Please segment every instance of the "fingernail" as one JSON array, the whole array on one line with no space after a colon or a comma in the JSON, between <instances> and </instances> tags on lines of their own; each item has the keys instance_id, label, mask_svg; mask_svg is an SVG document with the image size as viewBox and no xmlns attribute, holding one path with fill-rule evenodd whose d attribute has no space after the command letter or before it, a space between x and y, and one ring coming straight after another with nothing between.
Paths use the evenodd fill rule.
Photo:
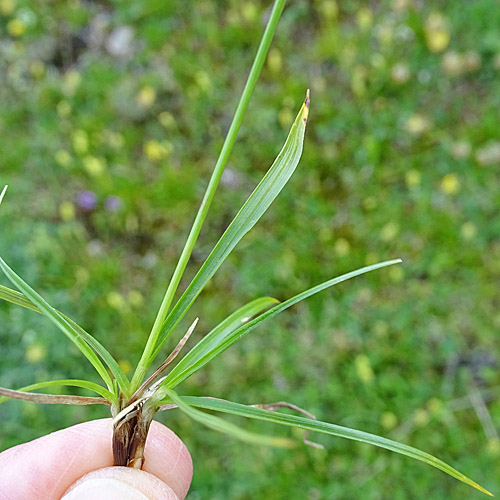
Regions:
<instances>
[{"instance_id":1,"label":"fingernail","mask_svg":"<svg viewBox=\"0 0 500 500\"><path fill-rule=\"evenodd\" d=\"M61 500L175 500L179 500L178 497L170 487L155 476L144 471L136 469L124 467L107 467L109 468L99 469L86 474L70 487Z\"/></svg>"},{"instance_id":2,"label":"fingernail","mask_svg":"<svg viewBox=\"0 0 500 500\"><path fill-rule=\"evenodd\" d=\"M124 483L116 479L108 478L94 478L82 482L76 486L68 493L64 496L62 500L105 500L149 500L151 499L134 487Z\"/></svg>"}]
</instances>

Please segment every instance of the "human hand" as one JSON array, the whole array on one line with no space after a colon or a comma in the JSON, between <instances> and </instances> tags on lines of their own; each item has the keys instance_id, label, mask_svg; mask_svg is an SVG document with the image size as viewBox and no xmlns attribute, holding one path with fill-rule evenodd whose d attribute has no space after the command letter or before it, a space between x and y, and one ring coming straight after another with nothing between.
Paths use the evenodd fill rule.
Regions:
<instances>
[{"instance_id":1,"label":"human hand","mask_svg":"<svg viewBox=\"0 0 500 500\"><path fill-rule=\"evenodd\" d=\"M99 500L183 500L187 494L192 476L192 464L189 452L180 439L171 430L153 420L146 443L144 470L121 467L112 467L113 461L111 444L112 432L111 418L83 423L48 435L30 442L9 449L0 454L0 500Z\"/></svg>"}]
</instances>

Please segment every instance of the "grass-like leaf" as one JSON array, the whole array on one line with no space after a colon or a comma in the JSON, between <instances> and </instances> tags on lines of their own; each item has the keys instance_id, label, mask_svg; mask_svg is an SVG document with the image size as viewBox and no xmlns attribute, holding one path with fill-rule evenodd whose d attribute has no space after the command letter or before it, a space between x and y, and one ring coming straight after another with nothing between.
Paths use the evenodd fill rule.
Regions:
<instances>
[{"instance_id":1,"label":"grass-like leaf","mask_svg":"<svg viewBox=\"0 0 500 500\"><path fill-rule=\"evenodd\" d=\"M204 365L203 361L207 354L216 348L231 334L254 316L274 305L280 302L272 297L263 297L254 300L234 312L212 330L190 350L172 370L168 376L169 380L176 380L170 387L173 387L187 378Z\"/></svg>"},{"instance_id":2,"label":"grass-like leaf","mask_svg":"<svg viewBox=\"0 0 500 500\"><path fill-rule=\"evenodd\" d=\"M129 381L116 361L100 342L98 341L73 320L62 312L54 309L58 314L64 318L77 333L83 337L86 342L90 345L106 364L109 370L113 375L119 386L119 388L112 389L117 395L120 389L128 396ZM4 286L0 285L0 299L16 304L41 314L46 314L42 310L31 302L26 296L19 292Z\"/></svg>"},{"instance_id":3,"label":"grass-like leaf","mask_svg":"<svg viewBox=\"0 0 500 500\"><path fill-rule=\"evenodd\" d=\"M9 186L5 185L0 194L0 204L2 203L3 199L8 187Z\"/></svg>"},{"instance_id":4,"label":"grass-like leaf","mask_svg":"<svg viewBox=\"0 0 500 500\"><path fill-rule=\"evenodd\" d=\"M235 217L214 248L188 287L167 317L164 323L154 351L146 364L150 365L171 333L181 320L204 287L244 235L255 225L284 187L295 170L302 154L304 137L309 110L309 97L307 96L292 126L284 146L271 167Z\"/></svg>"},{"instance_id":5,"label":"grass-like leaf","mask_svg":"<svg viewBox=\"0 0 500 500\"><path fill-rule=\"evenodd\" d=\"M429 454L412 447L372 434L357 430L324 422L261 409L223 400L200 397L176 397L176 401L169 393L172 400L176 405L180 400L183 404L253 419L261 420L278 424L313 431L362 442L386 449L426 463L488 495L493 496L490 492L463 474L441 460Z\"/></svg>"},{"instance_id":6,"label":"grass-like leaf","mask_svg":"<svg viewBox=\"0 0 500 500\"><path fill-rule=\"evenodd\" d=\"M210 428L238 439L252 444L290 448L297 446L297 442L290 439L263 435L247 431L227 421L215 416L206 413L194 408L186 402L184 398L181 399L173 390L167 390L168 395L172 402L176 404L181 411L194 420L197 421Z\"/></svg>"},{"instance_id":7,"label":"grass-like leaf","mask_svg":"<svg viewBox=\"0 0 500 500\"><path fill-rule=\"evenodd\" d=\"M229 159L245 114L263 66L285 4L286 0L275 0L256 54L233 118L199 208L186 241L166 291L144 350L133 377L131 384L134 390L138 388L146 373L148 367L154 358L152 354L156 346L163 324L168 312L199 235L225 168Z\"/></svg>"},{"instance_id":8,"label":"grass-like leaf","mask_svg":"<svg viewBox=\"0 0 500 500\"><path fill-rule=\"evenodd\" d=\"M111 378L106 369L97 355L101 356L116 379L122 391L127 392L129 387L129 382L116 361L106 349L95 339L72 320L66 317L50 305L6 264L4 260L0 258L0 267L10 281L23 292L25 299L28 299L37 307L38 311L45 315L70 339L92 364L110 390L114 390L114 385ZM13 297L12 290L5 295L5 287L2 287L3 297L7 300ZM24 306L24 301L21 297L17 297L17 304Z\"/></svg>"},{"instance_id":9,"label":"grass-like leaf","mask_svg":"<svg viewBox=\"0 0 500 500\"><path fill-rule=\"evenodd\" d=\"M61 379L57 380L47 381L36 383L17 389L17 392L27 392L52 387L61 387L65 386L70 387L77 387L87 389L96 393L110 401L114 400L114 395L110 391L103 387L90 381L78 379ZM0 404L10 398L6 397L0 397Z\"/></svg>"},{"instance_id":10,"label":"grass-like leaf","mask_svg":"<svg viewBox=\"0 0 500 500\"><path fill-rule=\"evenodd\" d=\"M248 333L264 321L273 317L297 303L327 288L355 277L377 269L400 263L401 259L396 259L364 267L327 281L301 293L279 304L258 316L252 320L236 328L229 331L224 335L215 335L209 339L202 339L193 349L167 376L164 382L165 386L173 388L192 374L204 366L218 355L228 348L243 336ZM192 351L196 352L190 357Z\"/></svg>"}]
</instances>

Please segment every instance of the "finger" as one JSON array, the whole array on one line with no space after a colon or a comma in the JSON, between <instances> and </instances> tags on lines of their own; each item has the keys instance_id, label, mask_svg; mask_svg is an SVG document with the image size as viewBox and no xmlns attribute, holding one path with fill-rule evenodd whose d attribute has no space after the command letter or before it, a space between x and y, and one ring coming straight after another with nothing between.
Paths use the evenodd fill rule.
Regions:
<instances>
[{"instance_id":1,"label":"finger","mask_svg":"<svg viewBox=\"0 0 500 500\"><path fill-rule=\"evenodd\" d=\"M21 500L32 498L43 500L58 500L74 482L88 472L113 465L111 443L112 431L111 418L83 423L54 433L10 449L0 454L0 499ZM192 478L192 463L188 450L179 438L170 430L158 422L153 422L146 442L144 470L157 477L171 488L182 500L187 493Z\"/></svg>"}]
</instances>

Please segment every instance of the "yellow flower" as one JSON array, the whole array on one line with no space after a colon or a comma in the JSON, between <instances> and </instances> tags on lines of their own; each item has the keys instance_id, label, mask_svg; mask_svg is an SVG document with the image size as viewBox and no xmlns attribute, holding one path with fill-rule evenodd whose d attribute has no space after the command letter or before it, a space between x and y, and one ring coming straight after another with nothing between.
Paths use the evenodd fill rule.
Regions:
<instances>
[{"instance_id":1,"label":"yellow flower","mask_svg":"<svg viewBox=\"0 0 500 500\"><path fill-rule=\"evenodd\" d=\"M395 414L391 412L384 412L381 417L380 422L382 426L383 427L387 430L391 430L395 428L398 424L398 420Z\"/></svg>"},{"instance_id":2,"label":"yellow flower","mask_svg":"<svg viewBox=\"0 0 500 500\"><path fill-rule=\"evenodd\" d=\"M386 242L392 241L396 236L398 234L399 230L398 226L394 223L392 222L388 222L382 229L380 235L381 239Z\"/></svg>"},{"instance_id":3,"label":"yellow flower","mask_svg":"<svg viewBox=\"0 0 500 500\"><path fill-rule=\"evenodd\" d=\"M73 204L71 202L65 201L60 204L59 209L59 213L63 221L69 221L74 219L75 217L75 208Z\"/></svg>"},{"instance_id":4,"label":"yellow flower","mask_svg":"<svg viewBox=\"0 0 500 500\"><path fill-rule=\"evenodd\" d=\"M195 77L196 83L199 89L206 93L207 93L211 92L213 87L211 79L209 73L201 70L196 73Z\"/></svg>"},{"instance_id":5,"label":"yellow flower","mask_svg":"<svg viewBox=\"0 0 500 500\"><path fill-rule=\"evenodd\" d=\"M136 100L137 104L142 108L146 109L152 106L156 99L156 91L150 86L146 86L141 89L137 95Z\"/></svg>"},{"instance_id":6,"label":"yellow flower","mask_svg":"<svg viewBox=\"0 0 500 500\"><path fill-rule=\"evenodd\" d=\"M277 73L281 71L282 67L282 61L283 63L282 55L279 49L273 48L269 51L267 62L267 65L269 69L272 73Z\"/></svg>"},{"instance_id":7,"label":"yellow flower","mask_svg":"<svg viewBox=\"0 0 500 500\"><path fill-rule=\"evenodd\" d=\"M13 36L18 37L24 34L26 30L27 27L25 23L20 19L16 18L8 22L7 26L7 30L9 34Z\"/></svg>"},{"instance_id":8,"label":"yellow flower","mask_svg":"<svg viewBox=\"0 0 500 500\"><path fill-rule=\"evenodd\" d=\"M404 277L404 272L403 267L399 265L400 266L391 266L391 267L388 271L389 276L392 281L396 283L399 283L403 281Z\"/></svg>"},{"instance_id":9,"label":"yellow flower","mask_svg":"<svg viewBox=\"0 0 500 500\"><path fill-rule=\"evenodd\" d=\"M449 195L453 195L458 193L460 189L460 182L458 178L455 174L447 174L442 178L441 185L441 190L444 194Z\"/></svg>"},{"instance_id":10,"label":"yellow flower","mask_svg":"<svg viewBox=\"0 0 500 500\"><path fill-rule=\"evenodd\" d=\"M142 306L144 302L144 298L142 294L139 291L135 290L131 290L128 294L127 298L130 305L134 307L138 307Z\"/></svg>"},{"instance_id":11,"label":"yellow flower","mask_svg":"<svg viewBox=\"0 0 500 500\"><path fill-rule=\"evenodd\" d=\"M464 240L470 240L474 239L477 235L477 227L471 222L465 222L461 227L460 231L461 235Z\"/></svg>"},{"instance_id":12,"label":"yellow flower","mask_svg":"<svg viewBox=\"0 0 500 500\"><path fill-rule=\"evenodd\" d=\"M91 155L83 158L83 165L89 174L95 177L100 176L104 171L106 167L106 162L104 158L92 156Z\"/></svg>"},{"instance_id":13,"label":"yellow flower","mask_svg":"<svg viewBox=\"0 0 500 500\"><path fill-rule=\"evenodd\" d=\"M63 100L58 103L56 107L57 113L60 116L64 118L70 115L71 111L71 106L68 101L64 100Z\"/></svg>"},{"instance_id":14,"label":"yellow flower","mask_svg":"<svg viewBox=\"0 0 500 500\"><path fill-rule=\"evenodd\" d=\"M425 23L424 30L428 49L432 52L437 53L444 51L448 46L450 39L449 24L446 18L442 14L435 12L429 15Z\"/></svg>"},{"instance_id":15,"label":"yellow flower","mask_svg":"<svg viewBox=\"0 0 500 500\"><path fill-rule=\"evenodd\" d=\"M150 140L144 144L143 149L144 152L149 159L153 161L159 161L166 158L171 153L172 147L171 143L165 142L160 142L156 140Z\"/></svg>"},{"instance_id":16,"label":"yellow flower","mask_svg":"<svg viewBox=\"0 0 500 500\"><path fill-rule=\"evenodd\" d=\"M362 382L367 384L372 383L375 377L369 358L365 354L360 354L354 359L356 373L358 377Z\"/></svg>"},{"instance_id":17,"label":"yellow flower","mask_svg":"<svg viewBox=\"0 0 500 500\"><path fill-rule=\"evenodd\" d=\"M158 116L158 120L162 126L166 128L166 129L170 129L176 124L175 119L173 114L167 111L163 111L165 112L161 112Z\"/></svg>"},{"instance_id":18,"label":"yellow flower","mask_svg":"<svg viewBox=\"0 0 500 500\"><path fill-rule=\"evenodd\" d=\"M430 129L431 125L430 121L424 116L418 113L416 113L409 117L406 123L405 127L408 132L413 135L419 135L425 132Z\"/></svg>"},{"instance_id":19,"label":"yellow flower","mask_svg":"<svg viewBox=\"0 0 500 500\"><path fill-rule=\"evenodd\" d=\"M118 310L122 310L126 309L127 305L125 300L122 295L115 291L109 292L106 298L108 305L114 309Z\"/></svg>"},{"instance_id":20,"label":"yellow flower","mask_svg":"<svg viewBox=\"0 0 500 500\"><path fill-rule=\"evenodd\" d=\"M67 151L63 150L58 150L55 154L54 158L57 164L62 167L68 167L71 163L72 159L70 154Z\"/></svg>"},{"instance_id":21,"label":"yellow flower","mask_svg":"<svg viewBox=\"0 0 500 500\"><path fill-rule=\"evenodd\" d=\"M337 2L334 0L323 0L319 6L319 10L321 14L324 19L330 21L335 20L338 16L339 10Z\"/></svg>"},{"instance_id":22,"label":"yellow flower","mask_svg":"<svg viewBox=\"0 0 500 500\"><path fill-rule=\"evenodd\" d=\"M88 135L86 131L82 130L77 130L73 133L72 142L73 148L77 154L83 154L88 151L89 143Z\"/></svg>"},{"instance_id":23,"label":"yellow flower","mask_svg":"<svg viewBox=\"0 0 500 500\"><path fill-rule=\"evenodd\" d=\"M278 115L278 120L281 126L284 127L288 128L293 121L294 117L294 115L292 111L287 107L283 107L280 111Z\"/></svg>"},{"instance_id":24,"label":"yellow flower","mask_svg":"<svg viewBox=\"0 0 500 500\"><path fill-rule=\"evenodd\" d=\"M428 424L428 423L430 419L429 414L425 409L421 408L415 410L413 417L414 424L418 427L423 427Z\"/></svg>"},{"instance_id":25,"label":"yellow flower","mask_svg":"<svg viewBox=\"0 0 500 500\"><path fill-rule=\"evenodd\" d=\"M367 7L362 7L357 11L356 16L358 25L360 29L365 31L370 28L373 22L373 15L371 10Z\"/></svg>"},{"instance_id":26,"label":"yellow flower","mask_svg":"<svg viewBox=\"0 0 500 500\"><path fill-rule=\"evenodd\" d=\"M29 65L29 71L32 76L36 78L40 78L44 74L45 70L45 65L42 61L38 60L34 60L36 61L32 61Z\"/></svg>"},{"instance_id":27,"label":"yellow flower","mask_svg":"<svg viewBox=\"0 0 500 500\"><path fill-rule=\"evenodd\" d=\"M256 5L253 2L249 1L250 2L245 2L242 6L242 15L244 19L248 22L253 22L257 20L259 15L259 12Z\"/></svg>"},{"instance_id":28,"label":"yellow flower","mask_svg":"<svg viewBox=\"0 0 500 500\"><path fill-rule=\"evenodd\" d=\"M75 70L69 70L65 73L63 81L62 90L65 95L70 96L74 94L79 86L81 82L81 76L79 72Z\"/></svg>"},{"instance_id":29,"label":"yellow flower","mask_svg":"<svg viewBox=\"0 0 500 500\"><path fill-rule=\"evenodd\" d=\"M15 8L15 1L13 0L0 0L0 13L4 16L8 16L12 14Z\"/></svg>"},{"instance_id":30,"label":"yellow flower","mask_svg":"<svg viewBox=\"0 0 500 500\"><path fill-rule=\"evenodd\" d=\"M47 351L46 347L41 344L37 343L33 343L27 347L25 354L25 358L28 363L33 364L38 363L44 359L45 359L47 355Z\"/></svg>"},{"instance_id":31,"label":"yellow flower","mask_svg":"<svg viewBox=\"0 0 500 500\"><path fill-rule=\"evenodd\" d=\"M349 241L344 238L338 238L335 242L334 246L334 250L336 254L340 257L347 255L349 253L351 246L349 242Z\"/></svg>"},{"instance_id":32,"label":"yellow flower","mask_svg":"<svg viewBox=\"0 0 500 500\"><path fill-rule=\"evenodd\" d=\"M405 181L408 188L414 188L420 185L421 181L421 175L419 171L412 169L408 171L407 171L405 175Z\"/></svg>"}]
</instances>

